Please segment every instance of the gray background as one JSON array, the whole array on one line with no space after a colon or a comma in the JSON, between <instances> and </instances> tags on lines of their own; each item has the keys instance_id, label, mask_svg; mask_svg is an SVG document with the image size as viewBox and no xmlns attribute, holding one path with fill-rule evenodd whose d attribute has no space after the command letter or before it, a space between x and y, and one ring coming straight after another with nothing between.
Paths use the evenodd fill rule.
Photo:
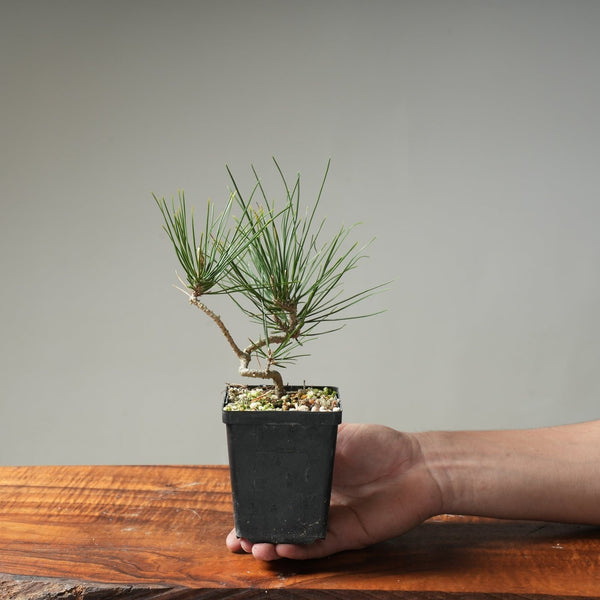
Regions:
<instances>
[{"instance_id":1,"label":"gray background","mask_svg":"<svg viewBox=\"0 0 600 600\"><path fill-rule=\"evenodd\" d=\"M346 421L377 422L408 430L539 426L597 418L599 390L600 206L600 2L579 0L299 1L3 0L0 4L0 158L1 172L0 275L0 463L224 463L227 457L219 410L224 382L236 379L236 361L215 327L174 289L176 265L150 192L169 197L181 189L200 210L208 198L220 202L227 198L226 162L247 183L250 162L274 182L270 157L275 154L290 177L300 170L307 199L312 198L328 157L333 161L322 213L333 224L361 222L357 239L377 238L352 287L393 279L389 292L372 300L371 307L388 309L384 315L350 324L341 332L312 345L312 357L287 370L286 381L337 384L343 392ZM212 304L240 333L244 327L227 303Z\"/></svg>"}]
</instances>

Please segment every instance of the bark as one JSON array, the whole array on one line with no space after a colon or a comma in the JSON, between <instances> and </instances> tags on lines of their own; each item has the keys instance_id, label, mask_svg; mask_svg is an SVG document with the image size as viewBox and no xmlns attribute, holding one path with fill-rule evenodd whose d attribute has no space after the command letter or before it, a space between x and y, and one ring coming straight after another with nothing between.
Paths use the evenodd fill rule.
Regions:
<instances>
[{"instance_id":1,"label":"bark","mask_svg":"<svg viewBox=\"0 0 600 600\"><path fill-rule=\"evenodd\" d=\"M250 369L248 366L252 357L252 353L270 343L281 343L286 339L283 335L272 338L268 342L264 340L254 343L243 350L236 344L228 329L219 316L215 313L196 297L191 297L190 302L195 306L201 310L214 321L223 334L236 355L240 361L240 366L239 371L242 376L254 378L269 379L273 381L278 398L284 395L284 386L282 377L279 371L270 368L270 361L269 359L265 370L255 369Z\"/></svg>"},{"instance_id":2,"label":"bark","mask_svg":"<svg viewBox=\"0 0 600 600\"><path fill-rule=\"evenodd\" d=\"M278 370L254 370L246 367L242 364L239 369L240 374L245 377L267 379L271 379L274 384L276 393L279 399L284 395L285 391L282 377Z\"/></svg>"}]
</instances>

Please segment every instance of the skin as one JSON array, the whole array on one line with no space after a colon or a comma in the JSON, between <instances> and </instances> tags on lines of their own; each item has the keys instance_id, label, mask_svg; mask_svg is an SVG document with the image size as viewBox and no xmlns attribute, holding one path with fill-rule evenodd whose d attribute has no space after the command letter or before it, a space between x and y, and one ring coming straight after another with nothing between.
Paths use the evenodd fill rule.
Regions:
<instances>
[{"instance_id":1,"label":"skin","mask_svg":"<svg viewBox=\"0 0 600 600\"><path fill-rule=\"evenodd\" d=\"M251 553L257 560L270 561L281 558L300 559L320 558L345 550L362 548L402 534L432 516L447 513L518 519L525 519L600 524L600 421L529 430L403 433L384 426L343 424L339 427L327 537L309 545L251 543L237 538L233 530L227 537L226 544L230 551Z\"/></svg>"}]
</instances>

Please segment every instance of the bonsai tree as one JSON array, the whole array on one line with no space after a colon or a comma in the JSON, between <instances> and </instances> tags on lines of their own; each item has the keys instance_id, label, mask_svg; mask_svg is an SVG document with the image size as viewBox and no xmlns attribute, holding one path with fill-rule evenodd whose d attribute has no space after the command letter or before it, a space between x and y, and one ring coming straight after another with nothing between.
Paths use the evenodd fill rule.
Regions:
<instances>
[{"instance_id":1,"label":"bonsai tree","mask_svg":"<svg viewBox=\"0 0 600 600\"><path fill-rule=\"evenodd\" d=\"M195 228L193 210L188 211L183 191L169 203L154 196L164 220L163 226L171 241L183 272L179 278L191 303L215 322L239 361L239 374L249 378L271 379L276 398L284 397L285 389L280 369L305 355L304 346L307 341L343 327L346 320L370 316L366 314L350 314L349 309L377 291L381 284L346 295L343 286L345 276L365 257L363 247L347 241L353 228L342 227L323 241L325 219L318 220L316 215L330 167L328 162L316 200L304 210L300 203L300 173L290 186L277 161L273 160L283 186L283 202L279 205L269 198L254 167L252 171L255 182L247 198L242 194L229 168L227 169L232 185L228 202L219 214L209 200L202 229ZM208 306L208 297L219 294L226 294L257 328L256 336L243 346L237 342L223 320ZM239 215L234 218L233 209L239 209Z\"/></svg>"}]
</instances>

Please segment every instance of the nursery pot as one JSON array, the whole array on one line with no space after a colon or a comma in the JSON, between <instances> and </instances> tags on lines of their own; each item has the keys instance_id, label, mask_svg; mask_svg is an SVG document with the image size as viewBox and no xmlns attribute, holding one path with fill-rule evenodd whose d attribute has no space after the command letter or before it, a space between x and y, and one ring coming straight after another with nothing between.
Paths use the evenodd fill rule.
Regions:
<instances>
[{"instance_id":1,"label":"nursery pot","mask_svg":"<svg viewBox=\"0 0 600 600\"><path fill-rule=\"evenodd\" d=\"M333 412L287 411L223 411L222 416L226 427L234 511L234 521L237 536L253 542L286 543L311 543L326 536L337 428L342 419L341 410ZM288 386L287 390L297 389Z\"/></svg>"}]
</instances>

